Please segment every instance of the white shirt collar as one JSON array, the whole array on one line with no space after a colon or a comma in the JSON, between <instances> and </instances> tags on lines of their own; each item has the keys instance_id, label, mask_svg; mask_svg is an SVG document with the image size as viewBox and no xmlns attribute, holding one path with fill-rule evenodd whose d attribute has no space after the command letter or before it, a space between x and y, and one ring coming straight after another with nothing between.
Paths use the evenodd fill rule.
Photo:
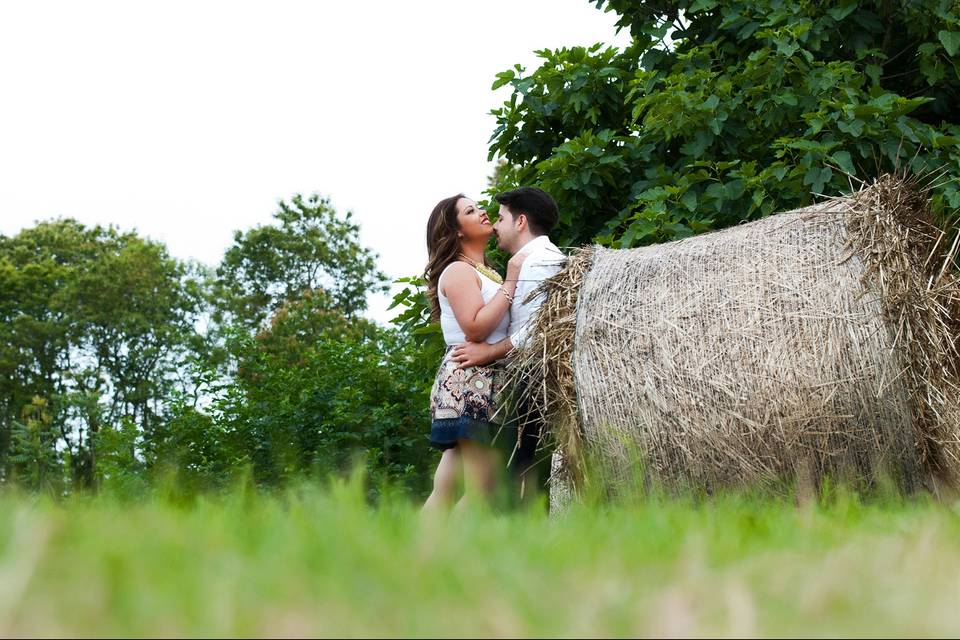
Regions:
<instances>
[{"instance_id":1,"label":"white shirt collar","mask_svg":"<svg viewBox=\"0 0 960 640\"><path fill-rule=\"evenodd\" d=\"M549 237L545 234L535 237L529 241L515 253L518 253L527 249L533 250L539 246L542 246L551 243Z\"/></svg>"}]
</instances>

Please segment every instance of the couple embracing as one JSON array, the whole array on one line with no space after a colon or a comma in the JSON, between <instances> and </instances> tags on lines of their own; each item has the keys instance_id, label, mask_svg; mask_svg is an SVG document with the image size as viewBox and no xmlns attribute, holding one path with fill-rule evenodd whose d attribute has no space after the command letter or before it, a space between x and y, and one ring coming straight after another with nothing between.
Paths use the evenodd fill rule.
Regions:
<instances>
[{"instance_id":1,"label":"couple embracing","mask_svg":"<svg viewBox=\"0 0 960 640\"><path fill-rule=\"evenodd\" d=\"M508 390L522 401L504 409L500 407L503 391L501 377L503 359L526 342L531 317L543 300L528 296L545 279L560 271L564 257L547 235L559 221L555 201L540 188L524 187L497 195L499 218L492 224L486 212L462 194L440 201L431 213L427 227L428 264L425 273L433 321L439 321L447 348L431 393L431 444L443 451L434 478L433 491L424 506L425 510L448 506L455 502L459 475L463 471L465 500L488 499L494 491L502 466L501 452L507 450L511 468L521 487L536 484L534 457L542 424L526 417L537 414L535 408L524 406L522 390ZM489 240L495 233L499 247L511 255L504 279L492 268L484 252Z\"/></svg>"}]
</instances>

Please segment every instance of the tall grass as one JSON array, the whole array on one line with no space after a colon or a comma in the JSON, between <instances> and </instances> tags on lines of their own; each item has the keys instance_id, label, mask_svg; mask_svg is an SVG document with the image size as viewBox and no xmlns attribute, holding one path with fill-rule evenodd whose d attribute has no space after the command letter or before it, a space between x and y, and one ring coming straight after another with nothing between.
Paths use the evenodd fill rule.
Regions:
<instances>
[{"instance_id":1,"label":"tall grass","mask_svg":"<svg viewBox=\"0 0 960 640\"><path fill-rule=\"evenodd\" d=\"M0 636L445 636L828 635L956 635L960 627L960 520L954 510L924 498L863 500L844 490L805 504L763 496L728 495L702 499L650 496L630 504L575 506L561 518L550 519L539 509L501 513L471 511L425 520L407 498L386 496L370 507L362 483L353 480L324 487L306 485L277 496L243 490L182 503L164 499L73 498L62 502L11 494L0 497Z\"/></svg>"}]
</instances>

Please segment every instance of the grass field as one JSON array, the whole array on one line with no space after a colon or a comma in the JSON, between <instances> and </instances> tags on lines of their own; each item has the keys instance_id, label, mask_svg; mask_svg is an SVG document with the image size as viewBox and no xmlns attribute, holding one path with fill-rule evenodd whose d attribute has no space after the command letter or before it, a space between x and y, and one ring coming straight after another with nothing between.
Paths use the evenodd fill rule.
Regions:
<instances>
[{"instance_id":1,"label":"grass field","mask_svg":"<svg viewBox=\"0 0 960 640\"><path fill-rule=\"evenodd\" d=\"M703 500L651 498L628 506L576 508L554 521L539 513L461 513L425 522L410 501L385 499L377 508L366 505L359 485L344 484L325 489L306 487L277 497L242 493L179 504L160 498L131 501L75 498L59 504L22 495L0 497L0 636L539 636L840 635L844 636L957 635L960 631L960 515L928 499L861 501L848 493L798 507L793 501L731 496Z\"/></svg>"}]
</instances>

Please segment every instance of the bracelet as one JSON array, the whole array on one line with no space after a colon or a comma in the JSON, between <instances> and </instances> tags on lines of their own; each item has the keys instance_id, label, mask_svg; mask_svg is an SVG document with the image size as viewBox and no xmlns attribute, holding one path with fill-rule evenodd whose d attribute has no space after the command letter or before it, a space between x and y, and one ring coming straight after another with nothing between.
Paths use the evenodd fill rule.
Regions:
<instances>
[{"instance_id":1,"label":"bracelet","mask_svg":"<svg viewBox=\"0 0 960 640\"><path fill-rule=\"evenodd\" d=\"M507 292L506 289L501 286L498 290L501 294L502 293L509 303L512 305L514 301L514 296Z\"/></svg>"}]
</instances>

